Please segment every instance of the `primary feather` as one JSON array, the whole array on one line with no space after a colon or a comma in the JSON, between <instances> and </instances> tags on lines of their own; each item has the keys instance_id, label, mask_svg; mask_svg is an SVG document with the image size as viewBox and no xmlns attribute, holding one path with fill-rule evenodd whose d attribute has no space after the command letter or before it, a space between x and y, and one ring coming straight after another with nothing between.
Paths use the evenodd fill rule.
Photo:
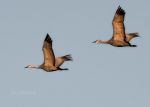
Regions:
<instances>
[{"instance_id":1,"label":"primary feather","mask_svg":"<svg viewBox=\"0 0 150 107\"><path fill-rule=\"evenodd\" d=\"M52 46L52 41L49 35L50 34L47 34L46 38L45 38L42 50L43 50L44 56L44 66L55 66L55 57Z\"/></svg>"}]
</instances>

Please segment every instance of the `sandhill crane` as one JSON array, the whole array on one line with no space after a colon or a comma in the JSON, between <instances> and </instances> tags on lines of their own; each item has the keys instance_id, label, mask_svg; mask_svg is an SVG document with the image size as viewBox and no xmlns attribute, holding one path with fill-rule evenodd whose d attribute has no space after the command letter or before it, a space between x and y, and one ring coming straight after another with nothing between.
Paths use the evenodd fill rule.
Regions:
<instances>
[{"instance_id":1,"label":"sandhill crane","mask_svg":"<svg viewBox=\"0 0 150 107\"><path fill-rule=\"evenodd\" d=\"M137 37L138 37L138 33L133 33L125 34L124 20L125 12L120 6L119 6L115 14L112 22L113 28L113 36L110 40L106 41L97 40L92 43L102 44L100 43L105 44L109 44L113 46L120 47L130 46L131 47L136 47L136 45L131 45L129 42L132 38Z\"/></svg>"},{"instance_id":2,"label":"sandhill crane","mask_svg":"<svg viewBox=\"0 0 150 107\"><path fill-rule=\"evenodd\" d=\"M45 39L44 42L42 50L43 50L44 56L44 62L43 64L39 66L35 66L29 65L26 67L24 68L37 68L42 69L48 72L52 71L61 70L68 70L68 68L60 68L60 67L64 62L65 61L71 61L72 59L71 55L66 55L61 57L55 58L55 57L52 46L52 40L49 35L50 34L47 34Z\"/></svg>"}]
</instances>

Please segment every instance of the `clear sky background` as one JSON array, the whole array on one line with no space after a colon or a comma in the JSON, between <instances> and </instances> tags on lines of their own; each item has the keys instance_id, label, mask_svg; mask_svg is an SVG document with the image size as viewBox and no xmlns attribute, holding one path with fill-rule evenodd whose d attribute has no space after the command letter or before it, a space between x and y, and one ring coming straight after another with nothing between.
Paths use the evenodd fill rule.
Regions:
<instances>
[{"instance_id":1,"label":"clear sky background","mask_svg":"<svg viewBox=\"0 0 150 107\"><path fill-rule=\"evenodd\" d=\"M150 107L150 49L150 9L150 0L73 0L0 0L0 62L1 66L0 73L0 106L3 107ZM126 33L139 32L141 37L133 39L131 42L139 47L133 48L128 47L122 48L118 48L107 45L102 45L92 44L93 41L98 39L107 40L111 38L112 34L112 25L111 23L115 12L119 4L126 12L125 21ZM62 56L71 53L74 60L71 62L65 62L62 67L69 68L69 71L46 72L39 69L25 69L24 67L28 65L39 65L43 63L43 54L42 50L43 40L48 32L53 40L53 48L56 56Z\"/></svg>"}]
</instances>

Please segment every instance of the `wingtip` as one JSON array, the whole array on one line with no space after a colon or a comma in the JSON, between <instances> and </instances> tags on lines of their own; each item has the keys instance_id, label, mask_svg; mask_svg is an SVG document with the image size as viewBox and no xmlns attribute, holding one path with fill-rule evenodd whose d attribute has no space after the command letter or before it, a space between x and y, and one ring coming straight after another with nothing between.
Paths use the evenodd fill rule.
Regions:
<instances>
[{"instance_id":1,"label":"wingtip","mask_svg":"<svg viewBox=\"0 0 150 107\"><path fill-rule=\"evenodd\" d=\"M73 61L73 59L71 55L72 54L67 54L69 55L65 55L64 58L65 58L69 61Z\"/></svg>"},{"instance_id":2,"label":"wingtip","mask_svg":"<svg viewBox=\"0 0 150 107\"><path fill-rule=\"evenodd\" d=\"M138 32L132 34L136 35L134 36L136 37L140 37Z\"/></svg>"},{"instance_id":3,"label":"wingtip","mask_svg":"<svg viewBox=\"0 0 150 107\"><path fill-rule=\"evenodd\" d=\"M124 15L125 13L125 12L119 4L117 11L115 12L120 15Z\"/></svg>"},{"instance_id":4,"label":"wingtip","mask_svg":"<svg viewBox=\"0 0 150 107\"><path fill-rule=\"evenodd\" d=\"M47 32L46 37L45 39L50 38L49 34Z\"/></svg>"},{"instance_id":5,"label":"wingtip","mask_svg":"<svg viewBox=\"0 0 150 107\"><path fill-rule=\"evenodd\" d=\"M49 35L48 32L45 39L45 41L50 42L52 42L52 40Z\"/></svg>"},{"instance_id":6,"label":"wingtip","mask_svg":"<svg viewBox=\"0 0 150 107\"><path fill-rule=\"evenodd\" d=\"M119 9L122 7L119 5L118 8Z\"/></svg>"},{"instance_id":7,"label":"wingtip","mask_svg":"<svg viewBox=\"0 0 150 107\"><path fill-rule=\"evenodd\" d=\"M48 32L46 36L49 36Z\"/></svg>"}]
</instances>

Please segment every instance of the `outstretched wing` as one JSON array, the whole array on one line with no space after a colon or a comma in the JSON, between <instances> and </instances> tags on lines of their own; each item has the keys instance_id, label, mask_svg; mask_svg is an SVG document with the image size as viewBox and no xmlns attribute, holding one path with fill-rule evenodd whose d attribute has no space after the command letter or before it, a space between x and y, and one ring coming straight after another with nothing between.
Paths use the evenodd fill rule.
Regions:
<instances>
[{"instance_id":1,"label":"outstretched wing","mask_svg":"<svg viewBox=\"0 0 150 107\"><path fill-rule=\"evenodd\" d=\"M43 50L44 56L44 65L47 66L55 66L55 57L52 47L52 41L49 35L50 34L47 34L45 39L44 42L42 50Z\"/></svg>"},{"instance_id":2,"label":"outstretched wing","mask_svg":"<svg viewBox=\"0 0 150 107\"><path fill-rule=\"evenodd\" d=\"M132 38L137 37L139 37L138 33L128 33L130 34L126 34L126 41L128 41L129 42Z\"/></svg>"},{"instance_id":3,"label":"outstretched wing","mask_svg":"<svg viewBox=\"0 0 150 107\"><path fill-rule=\"evenodd\" d=\"M57 67L61 66L64 62L65 61L71 61L72 59L71 55L64 55L66 56L59 57L55 59L55 67Z\"/></svg>"},{"instance_id":4,"label":"outstretched wing","mask_svg":"<svg viewBox=\"0 0 150 107\"><path fill-rule=\"evenodd\" d=\"M113 35L112 39L115 40L120 41L124 41L125 39L125 32L124 21L125 11L119 6L115 14L112 22L113 28Z\"/></svg>"}]
</instances>

